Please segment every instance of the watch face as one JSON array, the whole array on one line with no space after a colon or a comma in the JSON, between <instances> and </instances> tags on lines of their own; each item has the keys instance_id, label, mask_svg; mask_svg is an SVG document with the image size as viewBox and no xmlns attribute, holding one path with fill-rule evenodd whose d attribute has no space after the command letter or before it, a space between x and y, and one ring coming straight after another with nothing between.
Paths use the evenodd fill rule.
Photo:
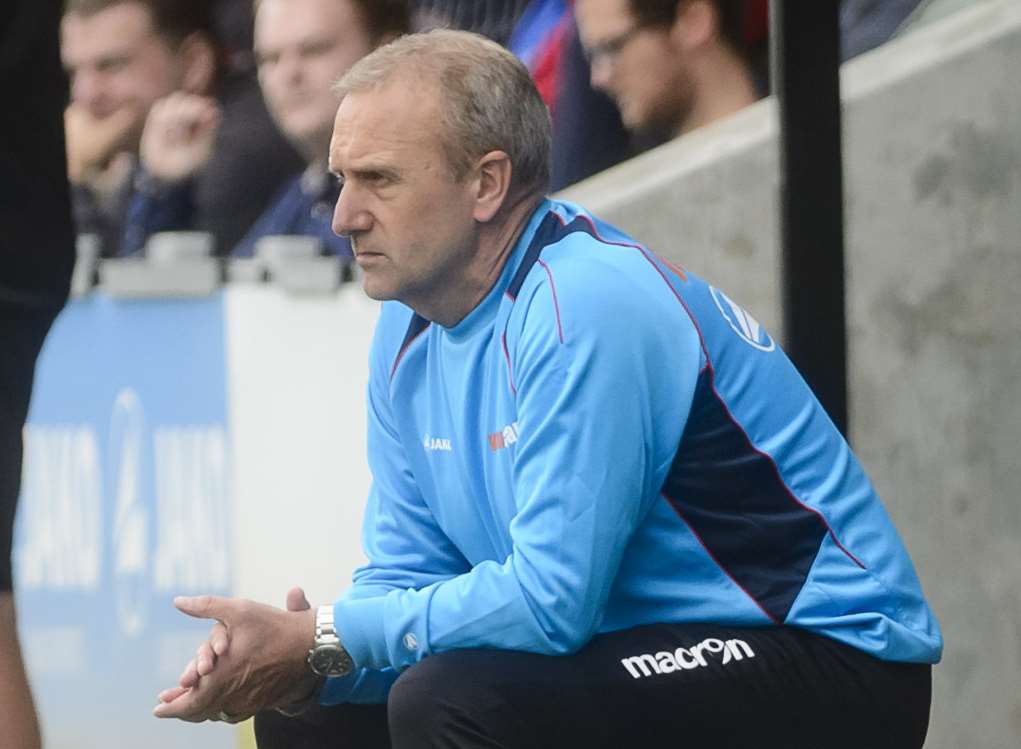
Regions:
<instances>
[{"instance_id":1,"label":"watch face","mask_svg":"<svg viewBox=\"0 0 1021 749\"><path fill-rule=\"evenodd\" d=\"M341 646L324 644L314 648L309 655L308 664L315 673L324 676L342 676L350 672L353 667L353 663L349 655Z\"/></svg>"}]
</instances>

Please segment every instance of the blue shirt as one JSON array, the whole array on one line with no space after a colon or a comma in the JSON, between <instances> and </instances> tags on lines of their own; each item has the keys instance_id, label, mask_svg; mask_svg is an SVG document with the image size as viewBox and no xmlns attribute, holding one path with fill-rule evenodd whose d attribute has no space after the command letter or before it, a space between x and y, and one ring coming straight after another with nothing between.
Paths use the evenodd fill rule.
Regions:
<instances>
[{"instance_id":1,"label":"blue shirt","mask_svg":"<svg viewBox=\"0 0 1021 749\"><path fill-rule=\"evenodd\" d=\"M265 236L276 235L314 236L320 239L325 254L351 258L352 254L349 239L337 236L332 230L332 214L339 192L338 184L317 165L288 180L231 253L233 257L252 257L257 240ZM163 185L150 178L141 170L136 170L132 178L133 189L128 198L122 239L117 252L118 256L133 256L141 254L149 237L156 232L181 230L195 226L195 180L187 180L179 184Z\"/></svg>"},{"instance_id":2,"label":"blue shirt","mask_svg":"<svg viewBox=\"0 0 1021 749\"><path fill-rule=\"evenodd\" d=\"M859 463L789 360L765 330L723 292L668 263L572 204L544 201L534 213L492 291L453 329L430 323L399 303L384 303L370 358L368 453L373 480L362 537L369 562L355 573L353 588L334 606L338 633L361 671L326 684L323 702L381 700L397 671L432 653L461 648L501 648L551 654L572 653L598 633L650 623L699 621L751 626L793 625L825 635L890 661L936 662L943 646L938 625L927 605L908 554Z\"/></svg>"},{"instance_id":3,"label":"blue shirt","mask_svg":"<svg viewBox=\"0 0 1021 749\"><path fill-rule=\"evenodd\" d=\"M289 181L232 252L233 257L252 257L255 245L262 237L274 235L297 235L318 237L321 241L325 254L350 258L353 254L349 240L334 233L332 229L332 215L339 193L338 184L326 171L314 164L302 174Z\"/></svg>"}]
</instances>

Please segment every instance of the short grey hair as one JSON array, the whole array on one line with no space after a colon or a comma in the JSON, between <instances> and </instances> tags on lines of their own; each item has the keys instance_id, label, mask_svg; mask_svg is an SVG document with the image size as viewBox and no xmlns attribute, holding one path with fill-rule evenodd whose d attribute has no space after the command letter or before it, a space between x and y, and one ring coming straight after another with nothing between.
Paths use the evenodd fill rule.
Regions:
<instances>
[{"instance_id":1,"label":"short grey hair","mask_svg":"<svg viewBox=\"0 0 1021 749\"><path fill-rule=\"evenodd\" d=\"M491 151L500 150L508 154L512 167L511 192L545 193L550 186L551 116L524 64L500 45L474 33L437 28L427 32L407 35L377 49L357 62L336 84L335 89L342 99L349 94L376 88L401 75L412 75L436 86L440 94L440 106L443 120L441 138L452 172L457 179L463 178L478 158Z\"/></svg>"}]
</instances>

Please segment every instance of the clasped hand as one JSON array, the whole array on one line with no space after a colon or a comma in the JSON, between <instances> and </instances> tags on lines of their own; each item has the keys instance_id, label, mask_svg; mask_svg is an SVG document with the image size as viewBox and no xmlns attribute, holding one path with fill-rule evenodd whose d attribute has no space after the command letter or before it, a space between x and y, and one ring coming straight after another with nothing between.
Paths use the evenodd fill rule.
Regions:
<instances>
[{"instance_id":1,"label":"clasped hand","mask_svg":"<svg viewBox=\"0 0 1021 749\"><path fill-rule=\"evenodd\" d=\"M154 715L160 718L176 718L192 722L208 720L241 721L262 710L295 703L307 697L315 689L316 679L306 664L306 656L313 642L314 614L302 590L296 587L288 593L286 610L243 599L208 596L175 598L174 604L182 612L194 617L216 620L207 640L200 645L194 658L185 668L177 685L160 693Z\"/></svg>"}]
</instances>

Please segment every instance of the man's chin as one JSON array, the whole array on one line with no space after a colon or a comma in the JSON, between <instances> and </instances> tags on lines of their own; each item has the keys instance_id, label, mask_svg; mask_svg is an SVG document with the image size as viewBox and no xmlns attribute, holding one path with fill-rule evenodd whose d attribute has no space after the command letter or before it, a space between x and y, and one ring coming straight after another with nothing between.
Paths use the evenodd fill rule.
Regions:
<instances>
[{"instance_id":1,"label":"man's chin","mask_svg":"<svg viewBox=\"0 0 1021 749\"><path fill-rule=\"evenodd\" d=\"M282 117L277 122L280 129L291 142L301 151L306 144L319 143L323 138L323 132L327 133L326 141L328 141L328 134L332 133L332 120L324 124L321 119L315 113L301 112Z\"/></svg>"},{"instance_id":2,"label":"man's chin","mask_svg":"<svg viewBox=\"0 0 1021 749\"><path fill-rule=\"evenodd\" d=\"M618 104L622 122L626 129L639 132L645 130L649 124L647 118L633 106L628 106L625 104Z\"/></svg>"},{"instance_id":3,"label":"man's chin","mask_svg":"<svg viewBox=\"0 0 1021 749\"><path fill-rule=\"evenodd\" d=\"M395 297L392 289L385 284L380 282L380 279L374 278L369 274L363 272L361 279L361 283L363 291L369 298L380 302L393 300Z\"/></svg>"}]
</instances>

